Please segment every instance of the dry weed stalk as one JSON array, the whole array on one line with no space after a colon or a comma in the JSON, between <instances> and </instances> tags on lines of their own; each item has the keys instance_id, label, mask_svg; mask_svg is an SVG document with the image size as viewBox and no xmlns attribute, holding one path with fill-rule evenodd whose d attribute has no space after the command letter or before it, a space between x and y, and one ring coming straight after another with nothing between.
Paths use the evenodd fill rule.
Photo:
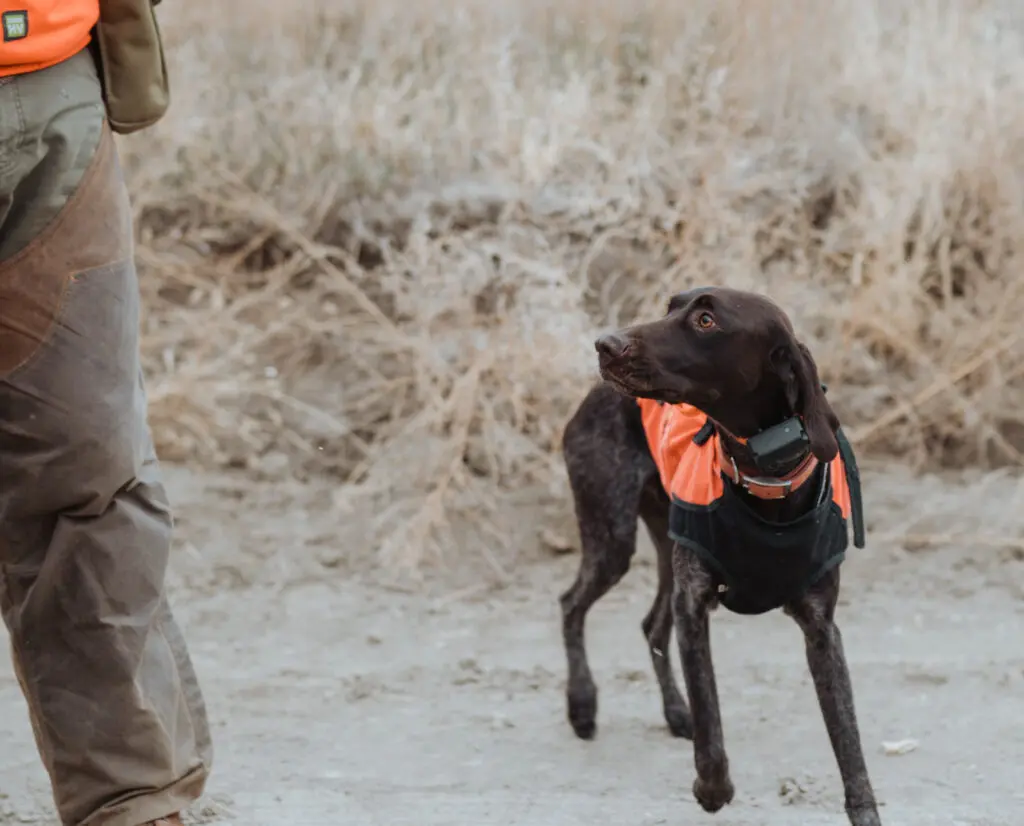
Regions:
<instances>
[{"instance_id":1,"label":"dry weed stalk","mask_svg":"<svg viewBox=\"0 0 1024 826\"><path fill-rule=\"evenodd\" d=\"M338 488L340 539L353 553L382 548L389 563L415 567L429 553L444 561L482 554L502 577L520 550L532 550L543 527L566 519L569 505L557 449L563 420L594 377L593 336L601 327L660 312L669 292L703 282L767 290L789 309L817 354L837 406L865 456L896 453L921 464L954 465L1020 462L1024 431L1024 350L1016 333L1024 307L1017 267L1024 230L1024 43L1020 14L1010 2L743 0L568 0L561 2L322 0L291 6L259 0L204 3L182 0L161 10L175 82L173 111L157 128L124 142L140 232L139 254L149 310L145 332L154 430L166 458L239 466L264 475L317 474Z\"/></svg>"}]
</instances>

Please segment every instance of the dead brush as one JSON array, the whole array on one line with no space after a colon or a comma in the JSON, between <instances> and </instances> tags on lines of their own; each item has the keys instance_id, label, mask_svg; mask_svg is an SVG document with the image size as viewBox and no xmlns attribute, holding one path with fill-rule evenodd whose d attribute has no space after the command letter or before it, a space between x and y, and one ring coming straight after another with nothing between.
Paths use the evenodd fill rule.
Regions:
<instances>
[{"instance_id":1,"label":"dead brush","mask_svg":"<svg viewBox=\"0 0 1024 826\"><path fill-rule=\"evenodd\" d=\"M337 491L339 544L355 555L376 549L411 570L427 559L461 565L477 558L502 579L546 528L562 529L571 517L558 444L565 418L594 378L594 332L661 310L666 295L701 282L765 290L787 307L817 355L825 381L841 382L844 393L833 401L861 455L903 456L920 465L1017 463L1024 438L1024 352L1016 332L1024 307L1018 267L1024 228L1024 53L1019 16L1010 3L794 1L772 6L747 0L600 2L314 2L293 8L263 1L209 4L185 0L161 9L174 82L173 110L157 128L123 142L135 202L147 308L145 352L155 434L167 459L241 467L262 476L318 475Z\"/></svg>"}]
</instances>

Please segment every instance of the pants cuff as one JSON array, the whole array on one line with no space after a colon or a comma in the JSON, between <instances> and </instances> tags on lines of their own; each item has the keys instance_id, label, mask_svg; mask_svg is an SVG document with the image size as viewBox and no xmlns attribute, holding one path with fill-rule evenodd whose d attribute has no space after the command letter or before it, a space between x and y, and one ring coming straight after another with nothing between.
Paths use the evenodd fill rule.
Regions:
<instances>
[{"instance_id":1,"label":"pants cuff","mask_svg":"<svg viewBox=\"0 0 1024 826\"><path fill-rule=\"evenodd\" d=\"M74 826L143 826L148 823L183 811L196 802L203 793L208 775L208 767L201 766L170 785L158 791L141 793L119 799L102 807Z\"/></svg>"}]
</instances>

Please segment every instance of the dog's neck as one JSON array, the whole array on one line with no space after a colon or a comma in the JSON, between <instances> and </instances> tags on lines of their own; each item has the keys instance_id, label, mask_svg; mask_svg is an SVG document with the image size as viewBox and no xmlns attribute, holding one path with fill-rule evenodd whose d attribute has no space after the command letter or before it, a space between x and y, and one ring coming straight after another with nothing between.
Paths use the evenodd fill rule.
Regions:
<instances>
[{"instance_id":1,"label":"dog's neck","mask_svg":"<svg viewBox=\"0 0 1024 826\"><path fill-rule=\"evenodd\" d=\"M768 522L789 522L798 518L815 506L822 476L827 467L817 461L807 449L800 458L777 468L761 468L754 462L749 448L721 428L716 427L723 455L722 464L727 476L727 481L742 497L753 511ZM788 479L794 480L792 485L781 491L776 486ZM742 477L737 481L731 477L729 463ZM771 485L763 486L764 481L769 481Z\"/></svg>"},{"instance_id":2,"label":"dog's neck","mask_svg":"<svg viewBox=\"0 0 1024 826\"><path fill-rule=\"evenodd\" d=\"M769 428L782 423L795 415L781 388L765 388L754 395L749 402L742 405L716 405L705 410L715 427L727 455L744 474L780 478L794 471L809 456L809 450L790 461L771 465L759 465L749 447L745 444L746 440ZM763 399L770 400L766 404Z\"/></svg>"},{"instance_id":3,"label":"dog's neck","mask_svg":"<svg viewBox=\"0 0 1024 826\"><path fill-rule=\"evenodd\" d=\"M783 514L795 515L804 509L817 486L814 482L820 478L820 466L808 448L788 460L775 463L758 463L746 440L766 429L782 423L795 415L782 391L770 394L773 403L757 407L753 405L733 410L709 411L709 418L715 427L720 444L723 469L734 485L746 493L748 501L760 510L764 507L766 518L781 518Z\"/></svg>"},{"instance_id":4,"label":"dog's neck","mask_svg":"<svg viewBox=\"0 0 1024 826\"><path fill-rule=\"evenodd\" d=\"M760 430L752 432L749 436L740 437L728 428L713 419L725 453L736 465L738 469L747 475L775 478L782 478L793 472L805 462L810 453L809 449L802 452L794 459L780 463L758 464L751 450L744 441L751 436L756 435ZM776 424L780 423L786 419L780 419Z\"/></svg>"}]
</instances>

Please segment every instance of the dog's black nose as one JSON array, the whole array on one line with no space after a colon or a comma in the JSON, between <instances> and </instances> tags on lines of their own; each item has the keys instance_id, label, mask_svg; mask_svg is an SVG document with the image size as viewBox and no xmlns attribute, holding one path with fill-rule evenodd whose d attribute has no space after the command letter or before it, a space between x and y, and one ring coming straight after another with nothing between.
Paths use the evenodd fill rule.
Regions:
<instances>
[{"instance_id":1,"label":"dog's black nose","mask_svg":"<svg viewBox=\"0 0 1024 826\"><path fill-rule=\"evenodd\" d=\"M615 333L610 333L601 336L595 340L595 348L599 354L612 358L620 358L626 354L630 346L629 340L622 336Z\"/></svg>"}]
</instances>

